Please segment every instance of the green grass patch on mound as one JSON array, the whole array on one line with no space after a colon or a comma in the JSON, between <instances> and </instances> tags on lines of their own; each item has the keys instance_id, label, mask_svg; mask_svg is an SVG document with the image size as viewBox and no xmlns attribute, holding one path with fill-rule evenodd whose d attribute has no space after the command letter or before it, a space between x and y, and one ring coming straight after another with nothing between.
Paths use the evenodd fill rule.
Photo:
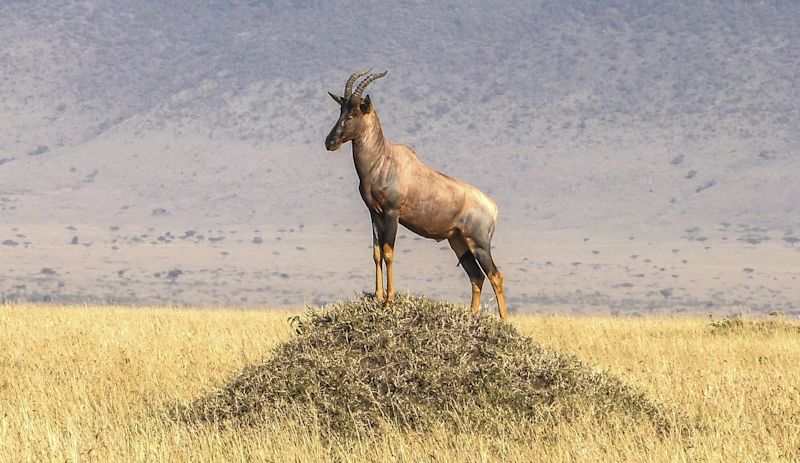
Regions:
<instances>
[{"instance_id":1,"label":"green grass patch on mound","mask_svg":"<svg viewBox=\"0 0 800 463\"><path fill-rule=\"evenodd\" d=\"M474 315L465 307L417 297L399 295L389 308L367 296L310 310L293 321L298 336L276 347L266 360L246 367L225 386L191 403L181 414L188 420L247 423L289 407L308 412L326 428L334 432L352 432L378 428L385 424L412 430L423 430L433 425L468 425L472 429L496 429L498 424L583 418L619 418L650 423L662 432L672 427L668 414L641 393L608 374L593 370L571 355L565 355L521 335L513 326L491 315Z\"/></svg>"}]
</instances>

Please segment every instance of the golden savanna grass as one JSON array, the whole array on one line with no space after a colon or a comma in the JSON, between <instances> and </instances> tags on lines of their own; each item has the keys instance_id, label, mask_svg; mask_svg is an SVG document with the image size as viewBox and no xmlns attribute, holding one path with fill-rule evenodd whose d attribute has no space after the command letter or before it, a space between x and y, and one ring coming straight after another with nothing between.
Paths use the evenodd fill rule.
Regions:
<instances>
[{"instance_id":1,"label":"golden savanna grass","mask_svg":"<svg viewBox=\"0 0 800 463\"><path fill-rule=\"evenodd\" d=\"M647 427L632 428L619 422L573 421L544 429L507 429L501 434L460 432L444 425L422 433L389 428L375 437L330 439L306 416L287 416L262 422L254 428L176 421L174 409L221 385L245 366L264 358L276 344L293 336L286 311L195 310L164 308L67 307L0 305L0 461L561 461L800 461L800 329L788 323L717 323L701 318L628 318L515 316L510 321L523 333L562 352L569 353L620 378L681 415L695 427L693 433L660 435Z\"/></svg>"}]
</instances>

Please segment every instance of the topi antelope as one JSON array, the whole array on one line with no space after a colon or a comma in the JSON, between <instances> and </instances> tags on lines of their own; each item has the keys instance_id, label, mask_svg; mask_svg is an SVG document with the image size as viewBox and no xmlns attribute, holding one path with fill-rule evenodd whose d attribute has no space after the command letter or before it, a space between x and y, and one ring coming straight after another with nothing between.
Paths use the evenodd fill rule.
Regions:
<instances>
[{"instance_id":1,"label":"topi antelope","mask_svg":"<svg viewBox=\"0 0 800 463\"><path fill-rule=\"evenodd\" d=\"M446 238L469 277L472 289L471 309L477 313L480 308L480 298L485 274L489 279L495 293L500 317L507 318L502 275L491 257L491 240L495 229L498 213L497 205L477 188L433 170L422 163L410 147L390 143L383 135L380 122L369 96L361 97L368 85L387 73L370 74L366 70L351 75L346 82L343 96L328 93L340 106L340 116L325 141L326 150L334 151L347 141L352 141L354 163L360 181L359 191L370 213L373 231L373 255L375 266L375 297L391 303L394 296L393 263L395 238L399 223L418 235L439 241ZM386 269L386 292L384 297L382 268L385 261ZM355 81L366 76L354 90Z\"/></svg>"}]
</instances>

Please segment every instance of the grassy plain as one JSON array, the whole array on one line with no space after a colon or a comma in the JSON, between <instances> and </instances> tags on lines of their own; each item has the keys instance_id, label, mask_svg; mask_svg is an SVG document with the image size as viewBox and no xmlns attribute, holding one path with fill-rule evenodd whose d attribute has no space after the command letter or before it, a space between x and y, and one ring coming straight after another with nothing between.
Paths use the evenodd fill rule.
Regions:
<instances>
[{"instance_id":1,"label":"grassy plain","mask_svg":"<svg viewBox=\"0 0 800 463\"><path fill-rule=\"evenodd\" d=\"M443 427L422 434L389 429L378 437L327 441L315 425L288 415L254 428L220 427L209 424L185 424L171 418L170 409L219 385L245 365L268 355L271 347L292 336L286 311L245 311L230 309L67 307L0 305L0 461L466 461L800 461L800 330L793 324L725 324L713 328L711 320L699 318L632 318L543 316L515 316L510 321L523 333L618 376L698 424L690 435L657 436L651 429L631 429L612 423L572 422L546 429L521 429L494 435L469 433Z\"/></svg>"}]
</instances>

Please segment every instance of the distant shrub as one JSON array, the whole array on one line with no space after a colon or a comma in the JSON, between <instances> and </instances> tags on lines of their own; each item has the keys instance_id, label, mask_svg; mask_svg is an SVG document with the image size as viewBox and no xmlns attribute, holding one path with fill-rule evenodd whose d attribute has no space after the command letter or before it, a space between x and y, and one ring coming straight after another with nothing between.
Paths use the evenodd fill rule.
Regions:
<instances>
[{"instance_id":1,"label":"distant shrub","mask_svg":"<svg viewBox=\"0 0 800 463\"><path fill-rule=\"evenodd\" d=\"M28 156L36 156L47 153L50 150L48 146L42 145L38 145L37 147L33 149L28 152Z\"/></svg>"},{"instance_id":2,"label":"distant shrub","mask_svg":"<svg viewBox=\"0 0 800 463\"><path fill-rule=\"evenodd\" d=\"M716 185L717 182L714 180L710 180L699 186L694 190L698 193L699 193Z\"/></svg>"}]
</instances>

